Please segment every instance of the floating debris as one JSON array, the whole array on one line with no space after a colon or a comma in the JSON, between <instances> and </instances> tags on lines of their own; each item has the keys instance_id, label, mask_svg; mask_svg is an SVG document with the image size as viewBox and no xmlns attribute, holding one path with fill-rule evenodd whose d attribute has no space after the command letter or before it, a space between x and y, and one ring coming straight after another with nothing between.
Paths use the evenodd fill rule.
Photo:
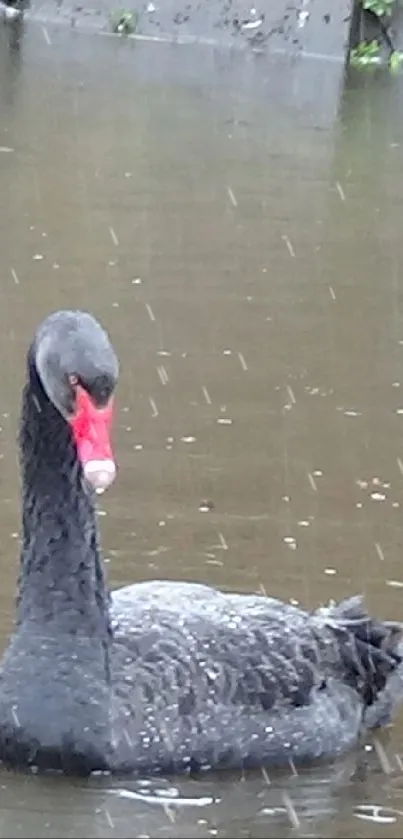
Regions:
<instances>
[{"instance_id":1,"label":"floating debris","mask_svg":"<svg viewBox=\"0 0 403 839\"><path fill-rule=\"evenodd\" d=\"M31 258L36 261L40 261L44 259L44 256L41 254L37 253Z\"/></svg>"},{"instance_id":2,"label":"floating debris","mask_svg":"<svg viewBox=\"0 0 403 839\"><path fill-rule=\"evenodd\" d=\"M181 437L181 441L187 444L190 444L195 442L196 441L196 437L192 436L183 436L185 437Z\"/></svg>"},{"instance_id":3,"label":"floating debris","mask_svg":"<svg viewBox=\"0 0 403 839\"><path fill-rule=\"evenodd\" d=\"M257 9L254 7L252 7L249 12L252 19L243 20L241 24L242 29L247 30L253 30L261 26L265 18L263 14L258 15Z\"/></svg>"},{"instance_id":4,"label":"floating debris","mask_svg":"<svg viewBox=\"0 0 403 839\"><path fill-rule=\"evenodd\" d=\"M324 569L324 572L326 575L333 576L337 574L337 570L336 569L331 567L328 567Z\"/></svg>"},{"instance_id":5,"label":"floating debris","mask_svg":"<svg viewBox=\"0 0 403 839\"><path fill-rule=\"evenodd\" d=\"M220 424L225 425L229 425L233 424L233 420L227 417L221 417L217 419L217 423Z\"/></svg>"},{"instance_id":6,"label":"floating debris","mask_svg":"<svg viewBox=\"0 0 403 839\"><path fill-rule=\"evenodd\" d=\"M152 417L155 417L159 415L159 411L158 410L155 402L153 398L151 397L149 397L149 402L151 409L152 413Z\"/></svg>"},{"instance_id":7,"label":"floating debris","mask_svg":"<svg viewBox=\"0 0 403 839\"><path fill-rule=\"evenodd\" d=\"M20 282L16 272L14 268L11 268L11 274L14 281L17 286Z\"/></svg>"},{"instance_id":8,"label":"floating debris","mask_svg":"<svg viewBox=\"0 0 403 839\"><path fill-rule=\"evenodd\" d=\"M297 543L295 538L291 536L286 536L282 538L284 542L290 549L295 550L297 547Z\"/></svg>"},{"instance_id":9,"label":"floating debris","mask_svg":"<svg viewBox=\"0 0 403 839\"><path fill-rule=\"evenodd\" d=\"M310 12L306 10L300 10L298 13L298 28L303 28L308 20L310 16Z\"/></svg>"},{"instance_id":10,"label":"floating debris","mask_svg":"<svg viewBox=\"0 0 403 839\"><path fill-rule=\"evenodd\" d=\"M313 474L309 472L306 474L308 475L308 479L312 489L315 491L317 491L317 485Z\"/></svg>"},{"instance_id":11,"label":"floating debris","mask_svg":"<svg viewBox=\"0 0 403 839\"><path fill-rule=\"evenodd\" d=\"M336 295L332 286L328 286L330 295L333 300L336 300Z\"/></svg>"},{"instance_id":12,"label":"floating debris","mask_svg":"<svg viewBox=\"0 0 403 839\"><path fill-rule=\"evenodd\" d=\"M371 494L371 498L376 501L382 501L386 500L386 496L384 493L376 492L372 492Z\"/></svg>"},{"instance_id":13,"label":"floating debris","mask_svg":"<svg viewBox=\"0 0 403 839\"><path fill-rule=\"evenodd\" d=\"M255 21L247 21L242 24L242 29L247 30L253 30L260 27L262 25L264 18L262 17Z\"/></svg>"},{"instance_id":14,"label":"floating debris","mask_svg":"<svg viewBox=\"0 0 403 839\"><path fill-rule=\"evenodd\" d=\"M215 507L214 503L212 501L208 500L204 500L200 503L199 507L199 511L204 513L212 511Z\"/></svg>"},{"instance_id":15,"label":"floating debris","mask_svg":"<svg viewBox=\"0 0 403 839\"><path fill-rule=\"evenodd\" d=\"M388 579L385 581L387 586L394 588L403 588L403 581L396 580L392 579Z\"/></svg>"}]
</instances>

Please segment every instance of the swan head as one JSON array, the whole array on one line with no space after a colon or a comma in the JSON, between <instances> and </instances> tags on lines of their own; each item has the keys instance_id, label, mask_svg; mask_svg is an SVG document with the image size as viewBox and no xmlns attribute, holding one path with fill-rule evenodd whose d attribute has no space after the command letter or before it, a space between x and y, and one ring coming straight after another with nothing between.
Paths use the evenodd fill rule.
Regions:
<instances>
[{"instance_id":1,"label":"swan head","mask_svg":"<svg viewBox=\"0 0 403 839\"><path fill-rule=\"evenodd\" d=\"M118 360L107 334L93 316L88 313L79 311L60 311L49 315L38 330L34 344L34 359L38 375L47 396L69 425L86 480L98 492L102 492L111 485L116 475L116 468L110 438L113 415L113 400L119 372Z\"/></svg>"}]
</instances>

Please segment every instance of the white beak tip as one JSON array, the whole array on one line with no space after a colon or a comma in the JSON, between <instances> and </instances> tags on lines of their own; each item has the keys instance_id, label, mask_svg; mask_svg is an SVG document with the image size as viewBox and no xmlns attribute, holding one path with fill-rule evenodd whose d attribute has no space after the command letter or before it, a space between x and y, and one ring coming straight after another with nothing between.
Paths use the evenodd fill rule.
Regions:
<instances>
[{"instance_id":1,"label":"white beak tip","mask_svg":"<svg viewBox=\"0 0 403 839\"><path fill-rule=\"evenodd\" d=\"M114 482L116 475L116 466L113 460L106 460L98 461L95 460L85 463L83 469L85 478L93 488L97 494L101 494Z\"/></svg>"}]
</instances>

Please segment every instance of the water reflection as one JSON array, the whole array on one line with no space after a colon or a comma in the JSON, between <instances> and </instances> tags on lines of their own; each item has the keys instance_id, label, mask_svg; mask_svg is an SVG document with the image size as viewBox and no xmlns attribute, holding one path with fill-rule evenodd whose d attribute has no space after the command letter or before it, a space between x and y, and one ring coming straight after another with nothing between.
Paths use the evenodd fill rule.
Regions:
<instances>
[{"instance_id":1,"label":"water reflection","mask_svg":"<svg viewBox=\"0 0 403 839\"><path fill-rule=\"evenodd\" d=\"M358 770L351 759L340 764L284 778L269 778L268 774L244 777L226 775L195 780L167 779L119 783L103 777L93 778L85 784L74 785L65 779L32 777L27 778L8 776L2 777L2 789L7 801L1 812L1 835L16 837L39 836L140 837L180 836L184 837L233 836L240 837L293 836L328 836L327 827L336 816L341 821L354 819L354 810L349 793L351 780ZM369 806L355 803L356 821L363 817L362 824L374 814ZM369 772L362 755L361 782ZM389 808L382 818L391 820L394 812ZM27 811L30 815L29 828L26 818Z\"/></svg>"}]
</instances>

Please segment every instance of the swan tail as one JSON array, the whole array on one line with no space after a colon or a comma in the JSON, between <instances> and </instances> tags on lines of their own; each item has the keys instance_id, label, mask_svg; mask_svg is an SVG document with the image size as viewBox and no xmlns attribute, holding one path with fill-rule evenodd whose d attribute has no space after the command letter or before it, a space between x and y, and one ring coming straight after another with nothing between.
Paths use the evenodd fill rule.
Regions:
<instances>
[{"instance_id":1,"label":"swan tail","mask_svg":"<svg viewBox=\"0 0 403 839\"><path fill-rule=\"evenodd\" d=\"M338 604L319 609L315 614L337 639L337 655L342 667L344 680L361 696L365 706L369 707L378 700L393 675L398 673L403 686L403 661L403 646L402 642L403 626L397 622L381 621L369 616L361 596L355 596L344 600Z\"/></svg>"}]
</instances>

